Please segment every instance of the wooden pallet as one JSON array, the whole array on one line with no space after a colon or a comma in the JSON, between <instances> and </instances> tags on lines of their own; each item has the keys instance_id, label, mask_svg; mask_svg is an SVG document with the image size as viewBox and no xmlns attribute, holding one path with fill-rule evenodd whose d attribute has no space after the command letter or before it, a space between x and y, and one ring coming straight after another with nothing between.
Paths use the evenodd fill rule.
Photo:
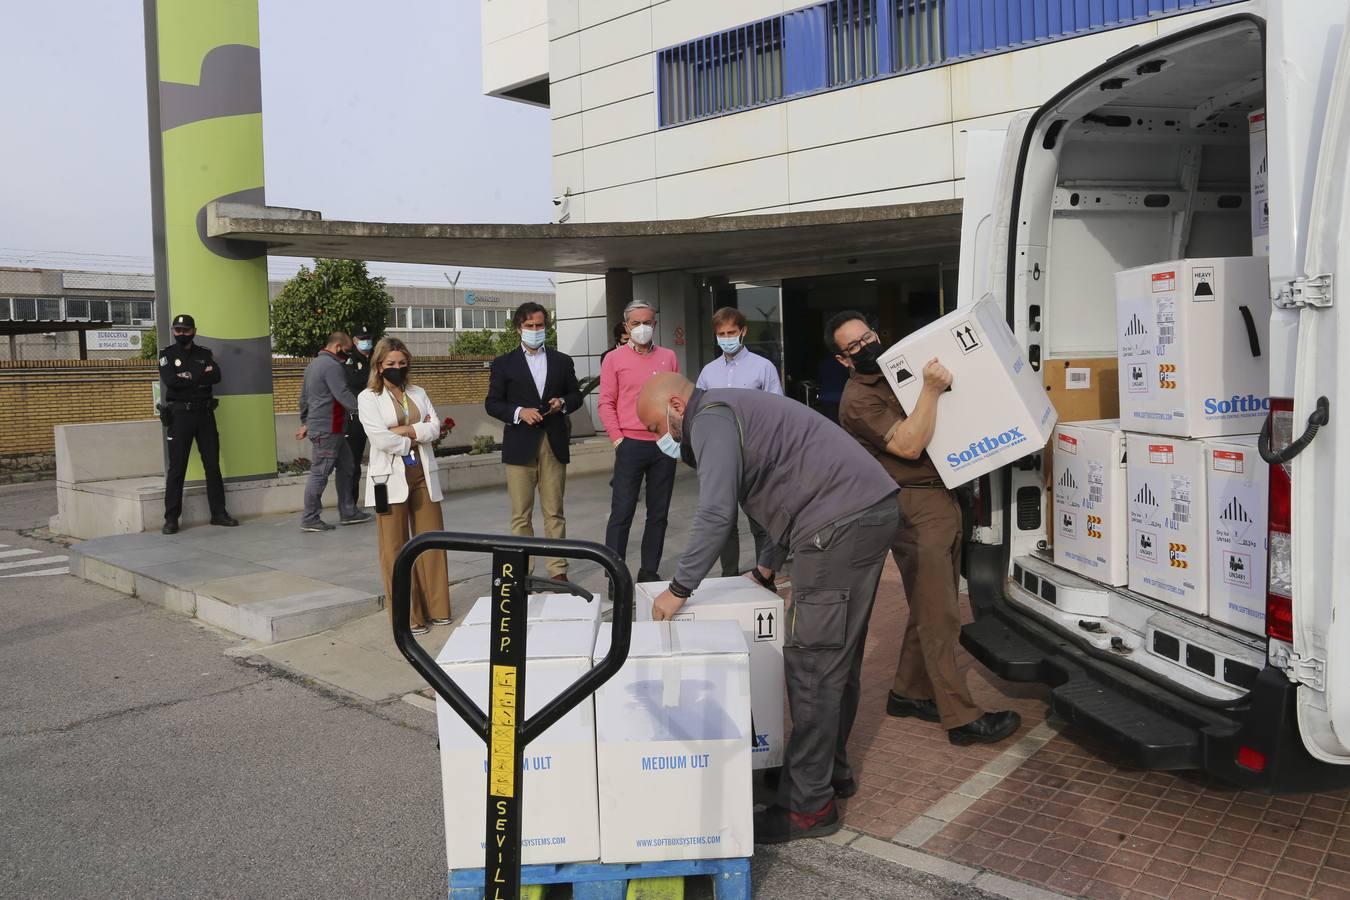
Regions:
<instances>
[{"instance_id":1,"label":"wooden pallet","mask_svg":"<svg viewBox=\"0 0 1350 900\"><path fill-rule=\"evenodd\" d=\"M549 865L527 865L522 868L522 885L538 886L534 892L521 892L534 900L542 900L546 885L570 883L573 887L573 900L678 900L683 897L683 883L686 876L712 876L715 900L751 900L750 858L728 859L670 861L624 864L580 863ZM467 869L450 872L449 900L484 900L484 869Z\"/></svg>"}]
</instances>

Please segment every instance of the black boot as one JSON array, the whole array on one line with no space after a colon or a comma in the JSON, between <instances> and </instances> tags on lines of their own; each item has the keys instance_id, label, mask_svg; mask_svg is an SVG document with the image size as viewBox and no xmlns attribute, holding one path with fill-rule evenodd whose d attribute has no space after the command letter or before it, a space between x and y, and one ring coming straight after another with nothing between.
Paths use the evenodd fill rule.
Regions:
<instances>
[{"instance_id":1,"label":"black boot","mask_svg":"<svg viewBox=\"0 0 1350 900\"><path fill-rule=\"evenodd\" d=\"M988 712L969 724L948 730L949 742L955 745L967 745L977 743L996 743L1005 739L1017 731L1021 723L1021 716L1015 711Z\"/></svg>"},{"instance_id":2,"label":"black boot","mask_svg":"<svg viewBox=\"0 0 1350 900\"><path fill-rule=\"evenodd\" d=\"M166 519L163 526L162 525L161 533L165 535L172 535L179 532L179 524L177 519Z\"/></svg>"},{"instance_id":3,"label":"black boot","mask_svg":"<svg viewBox=\"0 0 1350 900\"><path fill-rule=\"evenodd\" d=\"M899 695L892 691L888 693L887 708L887 714L893 717L916 717L923 721L930 722L940 722L940 715L935 703L932 699L913 700Z\"/></svg>"},{"instance_id":4,"label":"black boot","mask_svg":"<svg viewBox=\"0 0 1350 900\"><path fill-rule=\"evenodd\" d=\"M212 517L209 523L216 526L231 527L239 526L239 522L226 512L223 512Z\"/></svg>"}]
</instances>

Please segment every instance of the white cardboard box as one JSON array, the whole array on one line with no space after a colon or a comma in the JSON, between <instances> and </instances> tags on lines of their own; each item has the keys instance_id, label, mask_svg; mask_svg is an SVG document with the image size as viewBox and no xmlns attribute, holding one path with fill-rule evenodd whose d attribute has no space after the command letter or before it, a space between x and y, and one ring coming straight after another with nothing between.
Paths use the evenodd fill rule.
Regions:
<instances>
[{"instance_id":1,"label":"white cardboard box","mask_svg":"<svg viewBox=\"0 0 1350 900\"><path fill-rule=\"evenodd\" d=\"M1268 409L1270 305L1267 260L1262 256L1171 261L1124 271L1116 274L1117 330L1120 364L1119 398L1122 427L1130 431L1194 438L1260 432Z\"/></svg>"},{"instance_id":2,"label":"white cardboard box","mask_svg":"<svg viewBox=\"0 0 1350 900\"><path fill-rule=\"evenodd\" d=\"M536 593L530 595L527 604L527 621L590 621L598 628L604 596L601 592L595 592L593 601L588 602L582 597L568 594ZM490 624L492 598L480 597L467 613L461 626Z\"/></svg>"},{"instance_id":3,"label":"white cardboard box","mask_svg":"<svg viewBox=\"0 0 1350 900\"><path fill-rule=\"evenodd\" d=\"M1098 420L1086 422L1059 423L1053 439L1054 517L1054 561L1058 565L1107 585L1122 586L1128 583L1127 565L1128 555L1126 495L1126 440L1117 420Z\"/></svg>"},{"instance_id":4,"label":"white cardboard box","mask_svg":"<svg viewBox=\"0 0 1350 900\"><path fill-rule=\"evenodd\" d=\"M783 601L778 595L743 576L705 579L676 616L676 621L734 621L740 626L749 647L754 742L752 756L752 769L781 767L784 753L784 718ZM637 584L635 621L652 621L652 603L668 586L669 582Z\"/></svg>"},{"instance_id":5,"label":"white cardboard box","mask_svg":"<svg viewBox=\"0 0 1350 900\"><path fill-rule=\"evenodd\" d=\"M600 848L593 702L588 697L524 749L522 859L526 865L597 860ZM487 746L439 696L437 704L448 862L449 869L481 868L484 864ZM531 715L590 669L596 633L591 622L532 622L528 624L524 714ZM482 710L488 709L489 625L461 625L452 634L436 660Z\"/></svg>"},{"instance_id":6,"label":"white cardboard box","mask_svg":"<svg viewBox=\"0 0 1350 900\"><path fill-rule=\"evenodd\" d=\"M985 299L951 313L908 335L880 356L881 368L904 410L911 413L921 393L923 367L935 357L953 373L952 389L939 399L935 432L927 450L947 488L956 487L1023 457L1043 449L1056 422L1056 413L1038 374L1032 371L1024 352L996 303Z\"/></svg>"},{"instance_id":7,"label":"white cardboard box","mask_svg":"<svg viewBox=\"0 0 1350 900\"><path fill-rule=\"evenodd\" d=\"M1205 442L1210 569L1209 574L1209 615L1216 620L1259 635L1265 635L1269 466L1259 457L1254 436L1211 440Z\"/></svg>"},{"instance_id":8,"label":"white cardboard box","mask_svg":"<svg viewBox=\"0 0 1350 900\"><path fill-rule=\"evenodd\" d=\"M1267 152L1266 111L1262 109L1249 113L1250 160L1251 168L1252 240L1253 256L1269 257L1268 157Z\"/></svg>"},{"instance_id":9,"label":"white cardboard box","mask_svg":"<svg viewBox=\"0 0 1350 900\"><path fill-rule=\"evenodd\" d=\"M1204 442L1171 437L1131 434L1127 436L1127 477L1130 553L1127 586L1132 590L1200 615L1208 614L1207 514Z\"/></svg>"},{"instance_id":10,"label":"white cardboard box","mask_svg":"<svg viewBox=\"0 0 1350 900\"><path fill-rule=\"evenodd\" d=\"M705 622L634 622L628 662L595 694L597 761L601 773L599 800L602 862L615 863L750 856L753 852L749 654L741 629L732 621ZM594 650L597 662L608 652L610 626L604 625Z\"/></svg>"}]
</instances>

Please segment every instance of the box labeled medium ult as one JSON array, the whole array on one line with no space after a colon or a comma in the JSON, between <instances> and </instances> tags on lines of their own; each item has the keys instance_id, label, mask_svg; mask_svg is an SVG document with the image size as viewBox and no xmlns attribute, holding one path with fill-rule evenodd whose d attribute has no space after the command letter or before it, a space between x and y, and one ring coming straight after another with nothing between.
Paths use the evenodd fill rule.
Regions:
<instances>
[{"instance_id":1,"label":"box labeled medium ult","mask_svg":"<svg viewBox=\"0 0 1350 900\"><path fill-rule=\"evenodd\" d=\"M1054 560L1057 565L1107 585L1122 586L1128 583L1128 553L1126 495L1126 436L1116 419L1058 424L1053 438Z\"/></svg>"},{"instance_id":2,"label":"box labeled medium ult","mask_svg":"<svg viewBox=\"0 0 1350 900\"><path fill-rule=\"evenodd\" d=\"M1205 458L1204 442L1154 435L1129 434L1127 440L1127 479L1130 553L1128 568L1128 587L1134 591L1202 616L1208 613L1208 549Z\"/></svg>"},{"instance_id":3,"label":"box labeled medium ult","mask_svg":"<svg viewBox=\"0 0 1350 900\"><path fill-rule=\"evenodd\" d=\"M1024 352L996 303L982 300L947 315L903 338L879 357L881 368L906 413L912 412L922 391L924 366L935 357L954 374L951 389L939 397L935 431L927 450L945 486L954 488L1044 448L1056 423L1056 413L1038 374L1032 371Z\"/></svg>"},{"instance_id":4,"label":"box labeled medium ult","mask_svg":"<svg viewBox=\"0 0 1350 900\"><path fill-rule=\"evenodd\" d=\"M784 714L783 601L777 594L742 576L704 579L675 617L675 621L731 621L739 625L749 648L754 742L751 764L755 770L782 766L785 736ZM637 584L635 621L652 621L652 602L668 587L668 582Z\"/></svg>"}]
</instances>

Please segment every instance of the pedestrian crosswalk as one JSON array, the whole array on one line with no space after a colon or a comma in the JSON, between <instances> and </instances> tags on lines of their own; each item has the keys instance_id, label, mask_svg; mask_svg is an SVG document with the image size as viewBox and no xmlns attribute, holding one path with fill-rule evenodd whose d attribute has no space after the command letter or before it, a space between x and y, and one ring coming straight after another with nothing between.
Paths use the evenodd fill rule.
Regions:
<instances>
[{"instance_id":1,"label":"pedestrian crosswalk","mask_svg":"<svg viewBox=\"0 0 1350 900\"><path fill-rule=\"evenodd\" d=\"M68 555L41 555L41 551L28 548L12 548L0 543L0 579L7 578L33 577L69 574Z\"/></svg>"}]
</instances>

